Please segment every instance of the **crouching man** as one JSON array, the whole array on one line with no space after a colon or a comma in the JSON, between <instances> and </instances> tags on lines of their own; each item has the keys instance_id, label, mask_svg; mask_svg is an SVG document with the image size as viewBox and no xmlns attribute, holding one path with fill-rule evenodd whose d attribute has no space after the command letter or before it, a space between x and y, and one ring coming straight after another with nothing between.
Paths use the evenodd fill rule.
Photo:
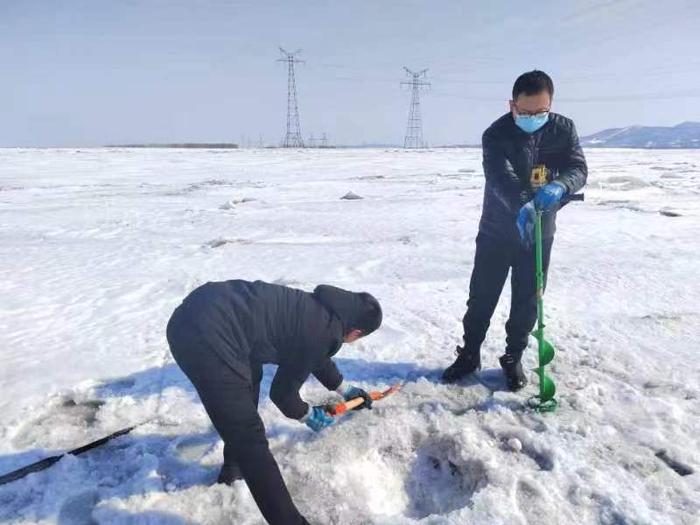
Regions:
<instances>
[{"instance_id":1,"label":"crouching man","mask_svg":"<svg viewBox=\"0 0 700 525\"><path fill-rule=\"evenodd\" d=\"M356 293L321 284L312 293L258 281L233 280L224 282L210 282L192 291L174 312L167 326L167 337L174 359L193 384L215 428L224 442L224 462L218 482L230 484L236 479L244 479L263 516L271 525L292 525L308 523L295 507L269 448L263 423L257 411L263 363L279 364L270 389L270 398L286 417L301 421L317 432L334 421L321 406L311 407L300 398L299 389L312 373L324 386L348 399L364 397L364 406L371 408L372 399L364 390L345 383L332 358L344 343L350 343L376 330L381 324L382 312L378 301L368 293Z\"/></svg>"}]
</instances>

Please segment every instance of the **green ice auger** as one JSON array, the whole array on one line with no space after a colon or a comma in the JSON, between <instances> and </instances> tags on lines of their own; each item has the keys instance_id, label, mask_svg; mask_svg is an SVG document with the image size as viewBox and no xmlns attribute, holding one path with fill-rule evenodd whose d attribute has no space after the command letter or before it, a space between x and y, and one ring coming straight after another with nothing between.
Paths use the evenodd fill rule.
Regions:
<instances>
[{"instance_id":1,"label":"green ice auger","mask_svg":"<svg viewBox=\"0 0 700 525\"><path fill-rule=\"evenodd\" d=\"M538 340L538 367L533 370L537 372L539 379L539 394L533 398L533 407L540 412L549 412L555 410L557 406L557 402L555 398L556 389L554 381L545 374L545 366L553 360L555 352L553 345L544 338L544 305L543 301L544 283L542 246L542 211L536 211L535 234L536 283L537 311L537 328L531 333Z\"/></svg>"},{"instance_id":2,"label":"green ice auger","mask_svg":"<svg viewBox=\"0 0 700 525\"><path fill-rule=\"evenodd\" d=\"M544 304L543 300L544 290L544 279L542 245L542 211L537 211L535 225L536 290L537 304L537 328L531 333L538 340L538 367L534 369L539 378L539 394L532 398L532 407L539 412L550 412L555 410L558 404L555 398L556 388L554 381L545 374L545 367L553 360L555 353L554 346L544 337ZM562 205L572 201L581 201L585 198L583 194L569 195L563 200Z\"/></svg>"}]
</instances>

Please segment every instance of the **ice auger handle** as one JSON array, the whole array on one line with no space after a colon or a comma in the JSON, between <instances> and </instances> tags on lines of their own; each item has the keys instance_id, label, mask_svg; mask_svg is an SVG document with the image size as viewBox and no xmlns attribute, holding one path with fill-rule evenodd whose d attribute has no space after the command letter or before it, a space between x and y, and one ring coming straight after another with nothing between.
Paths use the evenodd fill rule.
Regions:
<instances>
[{"instance_id":1,"label":"ice auger handle","mask_svg":"<svg viewBox=\"0 0 700 525\"><path fill-rule=\"evenodd\" d=\"M586 196L582 193L577 193L579 194L574 194L566 196L562 199L562 204L564 204L573 201L584 201Z\"/></svg>"}]
</instances>

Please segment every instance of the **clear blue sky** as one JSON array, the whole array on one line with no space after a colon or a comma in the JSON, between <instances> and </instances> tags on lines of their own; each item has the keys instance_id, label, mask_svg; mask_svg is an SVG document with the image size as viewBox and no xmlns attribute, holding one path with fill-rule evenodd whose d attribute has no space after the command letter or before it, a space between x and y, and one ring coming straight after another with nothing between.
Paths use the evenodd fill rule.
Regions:
<instances>
[{"instance_id":1,"label":"clear blue sky","mask_svg":"<svg viewBox=\"0 0 700 525\"><path fill-rule=\"evenodd\" d=\"M302 48L306 63L297 69L302 135L326 133L336 143L402 142L410 98L408 90L400 87L404 65L414 69L427 68L432 88L423 94L424 135L429 144L478 142L483 129L505 111L514 78L526 69L541 68L553 75L556 87L555 110L574 118L581 134L630 124L671 125L687 120L700 120L700 2L692 0L542 1L374 1L75 0L66 1L0 0L0 146L66 146L132 142L239 141L242 135L277 143L284 134L286 103L286 69L279 59L278 44L289 49Z\"/></svg>"}]
</instances>

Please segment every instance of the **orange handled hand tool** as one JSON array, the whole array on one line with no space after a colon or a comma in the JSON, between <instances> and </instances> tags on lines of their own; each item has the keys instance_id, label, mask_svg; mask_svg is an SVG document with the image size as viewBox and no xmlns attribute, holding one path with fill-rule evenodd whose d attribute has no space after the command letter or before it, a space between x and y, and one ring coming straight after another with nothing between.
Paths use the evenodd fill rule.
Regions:
<instances>
[{"instance_id":1,"label":"orange handled hand tool","mask_svg":"<svg viewBox=\"0 0 700 525\"><path fill-rule=\"evenodd\" d=\"M358 397L345 402L342 402L334 405L330 405L326 408L328 413L334 416L339 416L363 404L365 400L361 397ZM383 391L373 391L369 393L373 401L380 400L394 393L399 390L401 386L399 383Z\"/></svg>"}]
</instances>

